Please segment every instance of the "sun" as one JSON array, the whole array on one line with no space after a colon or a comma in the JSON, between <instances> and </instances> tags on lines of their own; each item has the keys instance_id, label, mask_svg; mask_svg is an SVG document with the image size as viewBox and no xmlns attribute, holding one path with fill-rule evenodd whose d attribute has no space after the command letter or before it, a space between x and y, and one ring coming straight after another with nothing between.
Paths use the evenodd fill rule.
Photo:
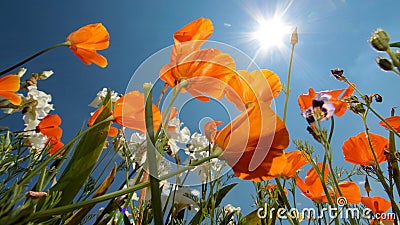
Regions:
<instances>
[{"instance_id":1,"label":"sun","mask_svg":"<svg viewBox=\"0 0 400 225\"><path fill-rule=\"evenodd\" d=\"M279 48L283 46L285 42L289 42L290 35L291 33L292 27L287 24L279 17L274 17L270 19L265 19L263 18L258 20L258 27L252 35L254 39L258 41L262 49L269 49L275 47Z\"/></svg>"}]
</instances>

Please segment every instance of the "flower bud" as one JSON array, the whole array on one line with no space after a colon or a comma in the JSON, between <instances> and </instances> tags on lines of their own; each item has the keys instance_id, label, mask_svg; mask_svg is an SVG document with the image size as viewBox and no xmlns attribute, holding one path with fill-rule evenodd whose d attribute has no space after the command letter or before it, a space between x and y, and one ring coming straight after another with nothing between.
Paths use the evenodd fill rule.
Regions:
<instances>
[{"instance_id":1,"label":"flower bud","mask_svg":"<svg viewBox=\"0 0 400 225\"><path fill-rule=\"evenodd\" d=\"M334 68L336 69L331 70L331 74L338 80L342 80L344 79L343 72L344 74L344 70L340 70L339 68Z\"/></svg>"},{"instance_id":2,"label":"flower bud","mask_svg":"<svg viewBox=\"0 0 400 225\"><path fill-rule=\"evenodd\" d=\"M377 63L380 68L385 71L390 71L394 69L392 62L389 59L379 56L376 60Z\"/></svg>"},{"instance_id":3,"label":"flower bud","mask_svg":"<svg viewBox=\"0 0 400 225\"><path fill-rule=\"evenodd\" d=\"M369 41L371 43L372 47L379 51L385 51L389 49L389 45L390 37L388 33L382 29L377 29L373 34Z\"/></svg>"},{"instance_id":4,"label":"flower bud","mask_svg":"<svg viewBox=\"0 0 400 225\"><path fill-rule=\"evenodd\" d=\"M291 37L290 44L292 45L296 45L298 42L298 37L297 26L291 35Z\"/></svg>"},{"instance_id":5,"label":"flower bud","mask_svg":"<svg viewBox=\"0 0 400 225\"><path fill-rule=\"evenodd\" d=\"M45 80L51 76L51 74L52 76L54 72L51 70L47 71L43 71L40 73L39 74L39 80Z\"/></svg>"},{"instance_id":6,"label":"flower bud","mask_svg":"<svg viewBox=\"0 0 400 225\"><path fill-rule=\"evenodd\" d=\"M372 190L369 183L368 178L366 175L365 180L364 188L368 195L369 195L369 194Z\"/></svg>"}]
</instances>

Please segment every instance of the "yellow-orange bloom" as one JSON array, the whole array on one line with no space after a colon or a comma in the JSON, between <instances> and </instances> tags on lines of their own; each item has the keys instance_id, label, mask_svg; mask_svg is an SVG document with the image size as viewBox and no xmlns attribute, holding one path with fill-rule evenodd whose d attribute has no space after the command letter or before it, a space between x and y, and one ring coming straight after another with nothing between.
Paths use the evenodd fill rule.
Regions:
<instances>
[{"instance_id":1,"label":"yellow-orange bloom","mask_svg":"<svg viewBox=\"0 0 400 225\"><path fill-rule=\"evenodd\" d=\"M213 28L211 21L208 19L201 18L193 21L178 31L174 33L174 44L170 58L170 63L163 66L159 74L160 78L172 87L184 80L188 80L189 85L184 89L200 100L205 101L210 100L204 95L209 95L216 98L223 98L223 91L230 76L235 75L236 66L231 56L223 53L217 49L199 49L206 39L212 34Z\"/></svg>"},{"instance_id":2,"label":"yellow-orange bloom","mask_svg":"<svg viewBox=\"0 0 400 225\"><path fill-rule=\"evenodd\" d=\"M370 148L367 137L365 132L360 132L357 136L353 136L346 140L343 145L342 148L344 155L344 159L348 162L358 165L367 166L375 165L374 157ZM372 146L376 156L378 163L382 163L386 160L385 151L389 145L389 141L385 137L371 133L369 133L370 138Z\"/></svg>"},{"instance_id":3,"label":"yellow-orange bloom","mask_svg":"<svg viewBox=\"0 0 400 225\"><path fill-rule=\"evenodd\" d=\"M271 103L273 98L277 97L282 88L279 76L273 72L269 70L264 69L262 70L257 70L250 72L243 70L238 70L238 75L234 76L231 76L225 91L227 99L236 105L237 108L242 111L244 104L261 101L266 102L269 106Z\"/></svg>"},{"instance_id":4,"label":"yellow-orange bloom","mask_svg":"<svg viewBox=\"0 0 400 225\"><path fill-rule=\"evenodd\" d=\"M131 91L118 99L115 103L114 108L113 114L115 118L115 122L120 125L135 130L145 133L146 132L145 115L145 111L144 94L137 91ZM155 131L160 126L161 122L161 114L158 108L153 103L152 107L153 117L153 124Z\"/></svg>"},{"instance_id":5,"label":"yellow-orange bloom","mask_svg":"<svg viewBox=\"0 0 400 225\"><path fill-rule=\"evenodd\" d=\"M298 150L294 151L285 153L282 155L273 159L270 171L271 178L281 177L287 179L288 179L294 176L299 169L304 165L308 163L308 162L304 156L302 152Z\"/></svg>"},{"instance_id":6,"label":"yellow-orange bloom","mask_svg":"<svg viewBox=\"0 0 400 225\"><path fill-rule=\"evenodd\" d=\"M289 134L284 124L270 107L262 102L258 104L253 104L224 128L216 134L215 140L215 144L224 150L222 157L232 168L236 176L242 179L252 180L257 182L268 179L273 159L283 154L283 150L289 145Z\"/></svg>"},{"instance_id":7,"label":"yellow-orange bloom","mask_svg":"<svg viewBox=\"0 0 400 225\"><path fill-rule=\"evenodd\" d=\"M21 103L21 97L14 93L20 89L20 77L17 75L7 75L5 76L0 78L0 96L6 99L11 103L14 105L20 105Z\"/></svg>"},{"instance_id":8,"label":"yellow-orange bloom","mask_svg":"<svg viewBox=\"0 0 400 225\"><path fill-rule=\"evenodd\" d=\"M103 68L108 65L107 59L95 51L99 50L103 50L109 47L109 34L105 27L100 23L95 24L90 24L81 28L76 31L72 32L67 38L67 42L69 42L69 47L85 64L90 65L93 63Z\"/></svg>"}]
</instances>

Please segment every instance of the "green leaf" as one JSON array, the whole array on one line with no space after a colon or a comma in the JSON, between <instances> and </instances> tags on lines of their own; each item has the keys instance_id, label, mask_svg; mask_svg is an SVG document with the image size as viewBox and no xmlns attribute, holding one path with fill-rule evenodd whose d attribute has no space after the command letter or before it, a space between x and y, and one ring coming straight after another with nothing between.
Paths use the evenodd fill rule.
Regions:
<instances>
[{"instance_id":1,"label":"green leaf","mask_svg":"<svg viewBox=\"0 0 400 225\"><path fill-rule=\"evenodd\" d=\"M250 213L243 218L243 225L256 225L261 224L261 220L259 216L258 215L258 210L259 209L255 210Z\"/></svg>"},{"instance_id":2,"label":"green leaf","mask_svg":"<svg viewBox=\"0 0 400 225\"><path fill-rule=\"evenodd\" d=\"M66 168L56 184L50 189L50 193L54 191L62 191L62 198L58 205L61 206L72 203L75 197L87 180L103 149L106 140L110 125L110 123L106 122L95 127L87 128L92 130L90 130L82 136L75 149L72 157ZM109 101L104 102L105 107L96 120L94 125L108 118L111 114L111 102L109 97L105 98ZM111 95L109 91L107 95Z\"/></svg>"},{"instance_id":3,"label":"green leaf","mask_svg":"<svg viewBox=\"0 0 400 225\"><path fill-rule=\"evenodd\" d=\"M215 200L214 206L215 208L219 206L223 199L229 192L232 188L236 186L239 183L233 183L223 187L214 193L212 198L209 197L207 203L205 207L209 209L212 205L212 200ZM200 209L192 219L189 224L199 224L203 221L205 217L201 214L203 214L203 209Z\"/></svg>"}]
</instances>

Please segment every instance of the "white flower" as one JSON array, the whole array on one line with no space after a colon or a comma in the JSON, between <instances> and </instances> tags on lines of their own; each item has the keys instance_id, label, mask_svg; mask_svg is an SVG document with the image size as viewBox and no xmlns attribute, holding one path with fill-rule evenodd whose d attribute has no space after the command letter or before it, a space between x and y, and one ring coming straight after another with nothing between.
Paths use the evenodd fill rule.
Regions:
<instances>
[{"instance_id":1,"label":"white flower","mask_svg":"<svg viewBox=\"0 0 400 225\"><path fill-rule=\"evenodd\" d=\"M132 158L134 162L140 164L138 165L143 165L146 160L147 144L145 135L141 133L136 132L132 134L128 143L128 147L132 154Z\"/></svg>"},{"instance_id":2,"label":"white flower","mask_svg":"<svg viewBox=\"0 0 400 225\"><path fill-rule=\"evenodd\" d=\"M234 207L230 204L229 204L224 207L224 211L227 213L239 213L241 209L240 207L236 207L236 208Z\"/></svg>"},{"instance_id":3,"label":"white flower","mask_svg":"<svg viewBox=\"0 0 400 225\"><path fill-rule=\"evenodd\" d=\"M190 130L186 127L182 128L180 127L184 124L177 118L175 118L169 121L169 125L167 131L168 143L172 152L172 155L176 155L181 148L179 147L178 143L182 144L186 144L190 139Z\"/></svg>"},{"instance_id":4,"label":"white flower","mask_svg":"<svg viewBox=\"0 0 400 225\"><path fill-rule=\"evenodd\" d=\"M99 108L102 104L102 103L108 92L108 89L106 88L104 88L100 91L99 91L94 99L89 105L90 106L95 108ZM111 91L111 100L113 103L117 101L120 97L118 93L113 91Z\"/></svg>"},{"instance_id":5,"label":"white flower","mask_svg":"<svg viewBox=\"0 0 400 225\"><path fill-rule=\"evenodd\" d=\"M196 132L191 136L191 138L187 143L187 148L185 149L185 153L188 155L191 160L197 160L208 156L208 152L204 151L202 151L208 147L209 147L209 142L207 138L201 134L200 134Z\"/></svg>"},{"instance_id":6,"label":"white flower","mask_svg":"<svg viewBox=\"0 0 400 225\"><path fill-rule=\"evenodd\" d=\"M33 120L28 123L24 125L26 126L24 129L26 135L28 136L26 140L31 147L36 150L40 150L44 148L47 140L47 137L41 133L37 133L35 130L40 121L38 120Z\"/></svg>"},{"instance_id":7,"label":"white flower","mask_svg":"<svg viewBox=\"0 0 400 225\"><path fill-rule=\"evenodd\" d=\"M52 101L52 99L51 95L47 94L44 92L37 90L37 86L33 85L28 87L28 96L26 100L26 102L31 102L32 108L24 115L23 119L25 123L25 124L29 124L31 121L35 121L35 120L44 118L51 110L54 110L53 105L48 103Z\"/></svg>"},{"instance_id":8,"label":"white flower","mask_svg":"<svg viewBox=\"0 0 400 225\"><path fill-rule=\"evenodd\" d=\"M188 206L190 211L195 212L199 211L199 207L195 200L199 198L200 191L196 190L192 190L192 191L187 187L177 187L175 186L163 192L162 199L163 205L165 205L168 198L168 205L171 205L173 202L176 206L179 205L180 209L182 209Z\"/></svg>"}]
</instances>

